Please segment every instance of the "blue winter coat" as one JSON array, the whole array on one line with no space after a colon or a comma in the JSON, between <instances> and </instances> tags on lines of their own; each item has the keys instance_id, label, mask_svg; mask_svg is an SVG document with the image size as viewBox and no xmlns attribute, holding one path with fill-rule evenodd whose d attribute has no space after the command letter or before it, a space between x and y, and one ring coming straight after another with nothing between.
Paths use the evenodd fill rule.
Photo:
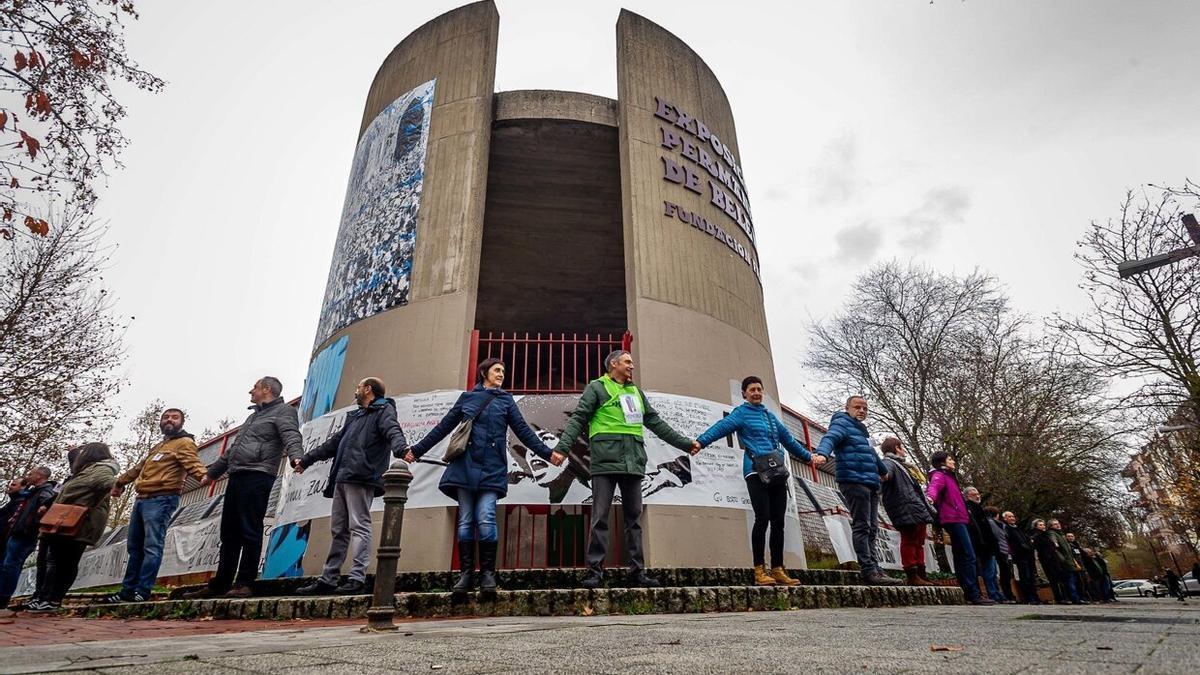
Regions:
<instances>
[{"instance_id":1,"label":"blue winter coat","mask_svg":"<svg viewBox=\"0 0 1200 675\"><path fill-rule=\"evenodd\" d=\"M807 449L794 438L784 424L769 410L763 405L746 402L733 409L730 414L714 424L696 439L702 447L706 447L722 437L737 432L741 442L745 447L743 462L743 476L749 476L754 474L752 456L768 455L777 451L781 445L798 459L806 463L811 462L811 456Z\"/></svg>"},{"instance_id":2,"label":"blue winter coat","mask_svg":"<svg viewBox=\"0 0 1200 675\"><path fill-rule=\"evenodd\" d=\"M827 458L832 457L835 461L836 480L840 483L853 483L879 488L881 484L880 476L887 475L887 467L869 442L869 433L862 423L845 412L839 411L832 416L828 431L820 443L816 451Z\"/></svg>"},{"instance_id":3,"label":"blue winter coat","mask_svg":"<svg viewBox=\"0 0 1200 675\"><path fill-rule=\"evenodd\" d=\"M487 490L496 492L502 497L508 493L508 470L507 432L510 427L521 442L545 460L550 460L552 452L540 439L522 416L512 395L501 389L490 389L478 384L474 390L462 394L451 409L428 435L411 447L415 457L419 458L452 432L462 420L474 417L489 398L495 399L474 421L466 452L448 464L440 480L439 489L449 497L457 500L459 487L475 491Z\"/></svg>"}]
</instances>

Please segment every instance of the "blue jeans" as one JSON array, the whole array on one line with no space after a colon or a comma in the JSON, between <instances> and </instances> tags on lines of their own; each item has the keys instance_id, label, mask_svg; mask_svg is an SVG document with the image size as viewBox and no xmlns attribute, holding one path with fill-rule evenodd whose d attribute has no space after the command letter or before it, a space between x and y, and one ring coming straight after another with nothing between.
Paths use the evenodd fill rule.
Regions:
<instances>
[{"instance_id":1,"label":"blue jeans","mask_svg":"<svg viewBox=\"0 0 1200 675\"><path fill-rule=\"evenodd\" d=\"M463 488L458 489L458 541L463 542L476 541L476 528L478 532L478 542L496 542L498 538L495 513L499 494L491 490L473 491Z\"/></svg>"},{"instance_id":2,"label":"blue jeans","mask_svg":"<svg viewBox=\"0 0 1200 675\"><path fill-rule=\"evenodd\" d=\"M176 494L136 499L131 516L127 538L128 561L120 595L127 598L136 593L149 598L161 564L165 535L169 521L178 507L180 496Z\"/></svg>"},{"instance_id":3,"label":"blue jeans","mask_svg":"<svg viewBox=\"0 0 1200 675\"><path fill-rule=\"evenodd\" d=\"M976 558L966 525L961 523L943 524L941 528L950 535L956 575L960 585L969 600L977 600L980 596L976 571L977 567Z\"/></svg>"},{"instance_id":4,"label":"blue jeans","mask_svg":"<svg viewBox=\"0 0 1200 675\"><path fill-rule=\"evenodd\" d=\"M1000 590L998 582L998 567L994 556L988 556L986 560L980 559L979 563L980 573L984 580L988 595L991 599L997 602L1002 602L1007 599Z\"/></svg>"},{"instance_id":5,"label":"blue jeans","mask_svg":"<svg viewBox=\"0 0 1200 675\"><path fill-rule=\"evenodd\" d=\"M37 537L32 537L13 536L8 539L6 547L3 552L3 561L0 567L0 602L10 600L20 577L24 563L37 546Z\"/></svg>"},{"instance_id":6,"label":"blue jeans","mask_svg":"<svg viewBox=\"0 0 1200 675\"><path fill-rule=\"evenodd\" d=\"M1076 580L1076 575L1073 571L1068 571L1063 573L1066 596L1068 600L1074 603L1082 602Z\"/></svg>"}]
</instances>

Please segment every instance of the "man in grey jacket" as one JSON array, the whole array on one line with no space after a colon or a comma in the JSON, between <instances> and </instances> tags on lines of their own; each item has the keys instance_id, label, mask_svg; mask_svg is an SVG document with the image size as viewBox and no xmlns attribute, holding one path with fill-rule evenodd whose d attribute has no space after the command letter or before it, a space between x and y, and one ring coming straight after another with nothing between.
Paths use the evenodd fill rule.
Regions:
<instances>
[{"instance_id":1,"label":"man in grey jacket","mask_svg":"<svg viewBox=\"0 0 1200 675\"><path fill-rule=\"evenodd\" d=\"M303 453L297 410L282 399L282 383L276 377L266 376L257 381L249 392L253 411L240 428L232 445L208 469L208 477L215 481L228 471L229 475L224 498L220 529L221 544L217 571L206 589L192 593L189 597L210 597L223 594L227 597L248 597L252 595L251 584L256 578L261 554L265 515L271 491L280 468L282 456L286 453L291 463L298 462Z\"/></svg>"}]
</instances>

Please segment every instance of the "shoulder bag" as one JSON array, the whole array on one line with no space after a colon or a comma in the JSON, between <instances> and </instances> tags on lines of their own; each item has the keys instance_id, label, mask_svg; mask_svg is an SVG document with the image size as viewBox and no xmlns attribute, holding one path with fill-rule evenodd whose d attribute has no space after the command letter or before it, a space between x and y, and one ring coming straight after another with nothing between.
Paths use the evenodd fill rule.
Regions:
<instances>
[{"instance_id":1,"label":"shoulder bag","mask_svg":"<svg viewBox=\"0 0 1200 675\"><path fill-rule=\"evenodd\" d=\"M443 461L450 462L465 454L470 439L474 422L498 396L489 394L488 400L471 418L462 420L452 433L446 450L443 456Z\"/></svg>"},{"instance_id":2,"label":"shoulder bag","mask_svg":"<svg viewBox=\"0 0 1200 675\"><path fill-rule=\"evenodd\" d=\"M762 455L752 455L752 468L764 484L770 486L782 484L786 485L790 475L782 453L779 448L778 440L774 433L775 431L774 424L769 415L766 411L767 422L772 432L772 439L774 443L774 449L771 453Z\"/></svg>"},{"instance_id":3,"label":"shoulder bag","mask_svg":"<svg viewBox=\"0 0 1200 675\"><path fill-rule=\"evenodd\" d=\"M67 536L73 536L77 534L88 511L88 507L70 504L53 504L42 517L39 523L39 529L42 534L49 534Z\"/></svg>"}]
</instances>

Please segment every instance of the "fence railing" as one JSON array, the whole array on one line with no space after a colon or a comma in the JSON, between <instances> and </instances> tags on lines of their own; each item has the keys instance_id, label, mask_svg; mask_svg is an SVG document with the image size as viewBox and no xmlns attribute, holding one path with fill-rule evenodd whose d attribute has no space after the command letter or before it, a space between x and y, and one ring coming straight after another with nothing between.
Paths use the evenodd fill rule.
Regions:
<instances>
[{"instance_id":1,"label":"fence railing","mask_svg":"<svg viewBox=\"0 0 1200 675\"><path fill-rule=\"evenodd\" d=\"M472 331L466 388L470 390L475 384L475 366L486 358L498 358L506 364L506 379L504 388L512 393L531 394L580 393L588 382L604 373L603 360L606 355L617 349L631 350L633 335L627 331L623 335L605 334L505 332L484 334L477 330Z\"/></svg>"}]
</instances>

